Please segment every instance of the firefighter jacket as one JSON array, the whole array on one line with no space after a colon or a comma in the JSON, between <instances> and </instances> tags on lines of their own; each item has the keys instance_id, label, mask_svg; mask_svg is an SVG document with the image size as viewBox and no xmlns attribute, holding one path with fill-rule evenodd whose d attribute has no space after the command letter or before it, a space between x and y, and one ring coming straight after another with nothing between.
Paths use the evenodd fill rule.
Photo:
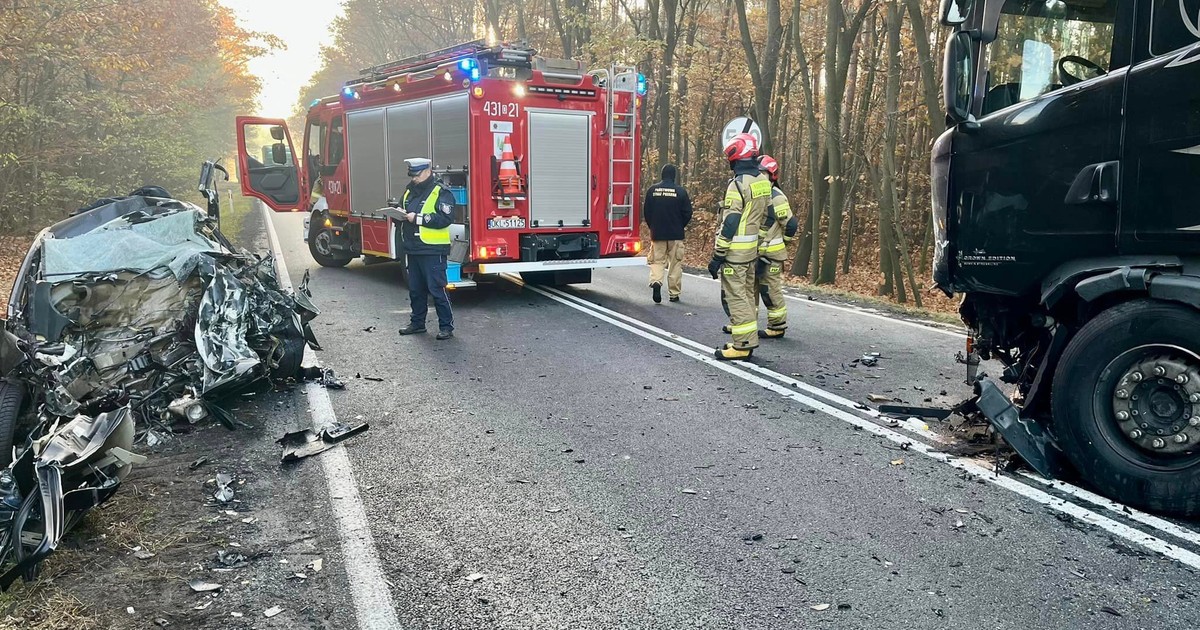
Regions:
<instances>
[{"instance_id":1,"label":"firefighter jacket","mask_svg":"<svg viewBox=\"0 0 1200 630\"><path fill-rule=\"evenodd\" d=\"M760 258L777 261L786 260L787 256L786 246L795 238L798 227L798 221L792 212L786 195L777 187L773 187L771 201L762 226L759 233L758 254Z\"/></svg>"},{"instance_id":2,"label":"firefighter jacket","mask_svg":"<svg viewBox=\"0 0 1200 630\"><path fill-rule=\"evenodd\" d=\"M772 185L767 175L759 172L756 160L742 160L735 167L735 176L729 182L721 209L720 222L715 244L714 256L730 263L747 263L755 261L758 255L759 232L767 213L772 194Z\"/></svg>"},{"instance_id":3,"label":"firefighter jacket","mask_svg":"<svg viewBox=\"0 0 1200 630\"><path fill-rule=\"evenodd\" d=\"M676 241L683 240L685 236L685 227L690 223L693 212L692 203L686 189L676 183L676 168L669 164L663 167L662 180L647 189L643 206L643 217L650 230L652 241Z\"/></svg>"},{"instance_id":4,"label":"firefighter jacket","mask_svg":"<svg viewBox=\"0 0 1200 630\"><path fill-rule=\"evenodd\" d=\"M450 237L449 228L452 222L455 201L452 193L436 179L432 177L419 184L408 183L401 203L406 212L417 214L416 223L405 221L401 223L402 237L405 253L411 255L448 255L450 250Z\"/></svg>"}]
</instances>

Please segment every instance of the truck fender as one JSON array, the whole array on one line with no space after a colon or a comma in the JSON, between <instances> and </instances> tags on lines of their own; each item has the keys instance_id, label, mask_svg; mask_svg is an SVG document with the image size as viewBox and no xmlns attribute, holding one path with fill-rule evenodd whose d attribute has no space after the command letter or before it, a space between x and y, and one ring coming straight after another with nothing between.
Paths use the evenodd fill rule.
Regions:
<instances>
[{"instance_id":1,"label":"truck fender","mask_svg":"<svg viewBox=\"0 0 1200 630\"><path fill-rule=\"evenodd\" d=\"M1129 289L1123 285L1126 280L1123 270L1173 271L1178 272L1184 268L1184 262L1177 256L1114 256L1108 257L1080 259L1065 263L1047 275L1042 287L1041 303L1049 309L1054 309L1058 302L1072 293L1078 294L1078 287L1099 277L1114 276L1088 289L1093 300L1113 291ZM1130 275L1128 282L1138 282Z\"/></svg>"},{"instance_id":2,"label":"truck fender","mask_svg":"<svg viewBox=\"0 0 1200 630\"><path fill-rule=\"evenodd\" d=\"M1200 277L1176 272L1163 272L1145 268L1133 268L1126 267L1081 281L1076 287L1076 291L1081 298L1088 302L1092 302L1104 296L1120 291L1130 291L1148 295L1155 299L1178 302L1200 309Z\"/></svg>"}]
</instances>

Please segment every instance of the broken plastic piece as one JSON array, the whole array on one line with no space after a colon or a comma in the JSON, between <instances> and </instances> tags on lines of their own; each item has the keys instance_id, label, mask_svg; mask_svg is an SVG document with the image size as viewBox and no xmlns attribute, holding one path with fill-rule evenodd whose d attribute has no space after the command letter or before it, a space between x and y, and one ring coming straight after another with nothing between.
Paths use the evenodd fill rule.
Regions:
<instances>
[{"instance_id":1,"label":"broken plastic piece","mask_svg":"<svg viewBox=\"0 0 1200 630\"><path fill-rule=\"evenodd\" d=\"M1064 455L1055 442L1053 436L1034 420L1022 418L1019 411L991 379L981 379L976 384L977 400L976 404L981 412L1012 447L1032 468L1045 477L1054 479L1061 476L1069 470Z\"/></svg>"},{"instance_id":2,"label":"broken plastic piece","mask_svg":"<svg viewBox=\"0 0 1200 630\"><path fill-rule=\"evenodd\" d=\"M366 422L353 426L340 422L318 429L307 429L285 433L277 442L285 446L281 461L285 463L299 460L320 453L353 436L366 431L370 427Z\"/></svg>"}]
</instances>

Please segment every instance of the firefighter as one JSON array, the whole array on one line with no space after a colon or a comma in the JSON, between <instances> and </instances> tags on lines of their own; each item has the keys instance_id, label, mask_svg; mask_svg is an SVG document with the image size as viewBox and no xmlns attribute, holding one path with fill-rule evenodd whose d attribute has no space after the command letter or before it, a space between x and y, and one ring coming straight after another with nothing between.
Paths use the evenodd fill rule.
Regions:
<instances>
[{"instance_id":1,"label":"firefighter","mask_svg":"<svg viewBox=\"0 0 1200 630\"><path fill-rule=\"evenodd\" d=\"M729 330L733 340L715 351L715 356L722 360L744 359L750 357L758 344L755 272L758 255L759 231L771 199L772 187L768 177L760 172L758 162L759 150L757 138L748 133L739 133L724 146L724 152L734 174L728 185L721 208L719 229L716 237L713 257L708 266L708 270L714 279L721 278L722 302L730 318Z\"/></svg>"},{"instance_id":2,"label":"firefighter","mask_svg":"<svg viewBox=\"0 0 1200 630\"><path fill-rule=\"evenodd\" d=\"M436 340L450 339L453 335L452 311L447 289L447 261L451 240L449 228L452 222L455 201L452 193L432 174L431 161L425 158L410 158L405 161L411 181L407 186L400 204L404 212L404 221L401 225L403 244L407 260L409 292L411 307L410 325L398 331L402 336L425 332L429 296L433 298L438 319L439 329Z\"/></svg>"},{"instance_id":3,"label":"firefighter","mask_svg":"<svg viewBox=\"0 0 1200 630\"><path fill-rule=\"evenodd\" d=\"M769 155L762 155L759 160L759 169L767 175L772 184L772 194L769 208L759 233L758 260L756 267L756 279L758 294L767 310L767 329L758 331L759 338L767 339L784 337L787 327L787 310L782 288L783 282L782 270L787 258L787 245L794 241L799 222L792 212L787 197L778 186L779 163Z\"/></svg>"},{"instance_id":4,"label":"firefighter","mask_svg":"<svg viewBox=\"0 0 1200 630\"><path fill-rule=\"evenodd\" d=\"M643 207L643 217L651 232L650 283L654 303L661 303L661 290L665 272L670 302L679 302L681 292L685 229L692 217L693 207L687 189L677 184L677 167L671 163L662 166L661 181L653 185L647 190Z\"/></svg>"}]
</instances>

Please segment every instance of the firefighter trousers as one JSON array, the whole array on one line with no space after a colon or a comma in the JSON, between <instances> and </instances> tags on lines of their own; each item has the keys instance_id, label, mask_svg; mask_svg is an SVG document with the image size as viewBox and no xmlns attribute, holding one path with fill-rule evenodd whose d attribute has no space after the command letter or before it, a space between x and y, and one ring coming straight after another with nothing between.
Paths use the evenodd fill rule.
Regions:
<instances>
[{"instance_id":1,"label":"firefighter trousers","mask_svg":"<svg viewBox=\"0 0 1200 630\"><path fill-rule=\"evenodd\" d=\"M787 309L783 291L783 280L782 269L785 262L761 258L756 263L756 281L758 292L757 298L761 298L763 305L767 308L768 330L782 331L787 329Z\"/></svg>"},{"instance_id":2,"label":"firefighter trousers","mask_svg":"<svg viewBox=\"0 0 1200 630\"><path fill-rule=\"evenodd\" d=\"M436 254L423 254L415 255L409 254L407 258L408 281L411 310L411 326L416 329L425 329L428 310L428 297L433 298L440 331L452 331L454 327L452 310L446 287L448 282L447 277L447 256Z\"/></svg>"},{"instance_id":3,"label":"firefighter trousers","mask_svg":"<svg viewBox=\"0 0 1200 630\"><path fill-rule=\"evenodd\" d=\"M756 265L754 261L746 263L725 263L721 268L722 304L725 312L729 315L733 346L738 349L750 349L758 347L757 320L757 304L755 274Z\"/></svg>"},{"instance_id":4,"label":"firefighter trousers","mask_svg":"<svg viewBox=\"0 0 1200 630\"><path fill-rule=\"evenodd\" d=\"M661 284L666 276L669 297L679 297L682 283L684 248L684 241L678 240L676 241L652 241L649 261L650 271L650 285Z\"/></svg>"}]
</instances>

